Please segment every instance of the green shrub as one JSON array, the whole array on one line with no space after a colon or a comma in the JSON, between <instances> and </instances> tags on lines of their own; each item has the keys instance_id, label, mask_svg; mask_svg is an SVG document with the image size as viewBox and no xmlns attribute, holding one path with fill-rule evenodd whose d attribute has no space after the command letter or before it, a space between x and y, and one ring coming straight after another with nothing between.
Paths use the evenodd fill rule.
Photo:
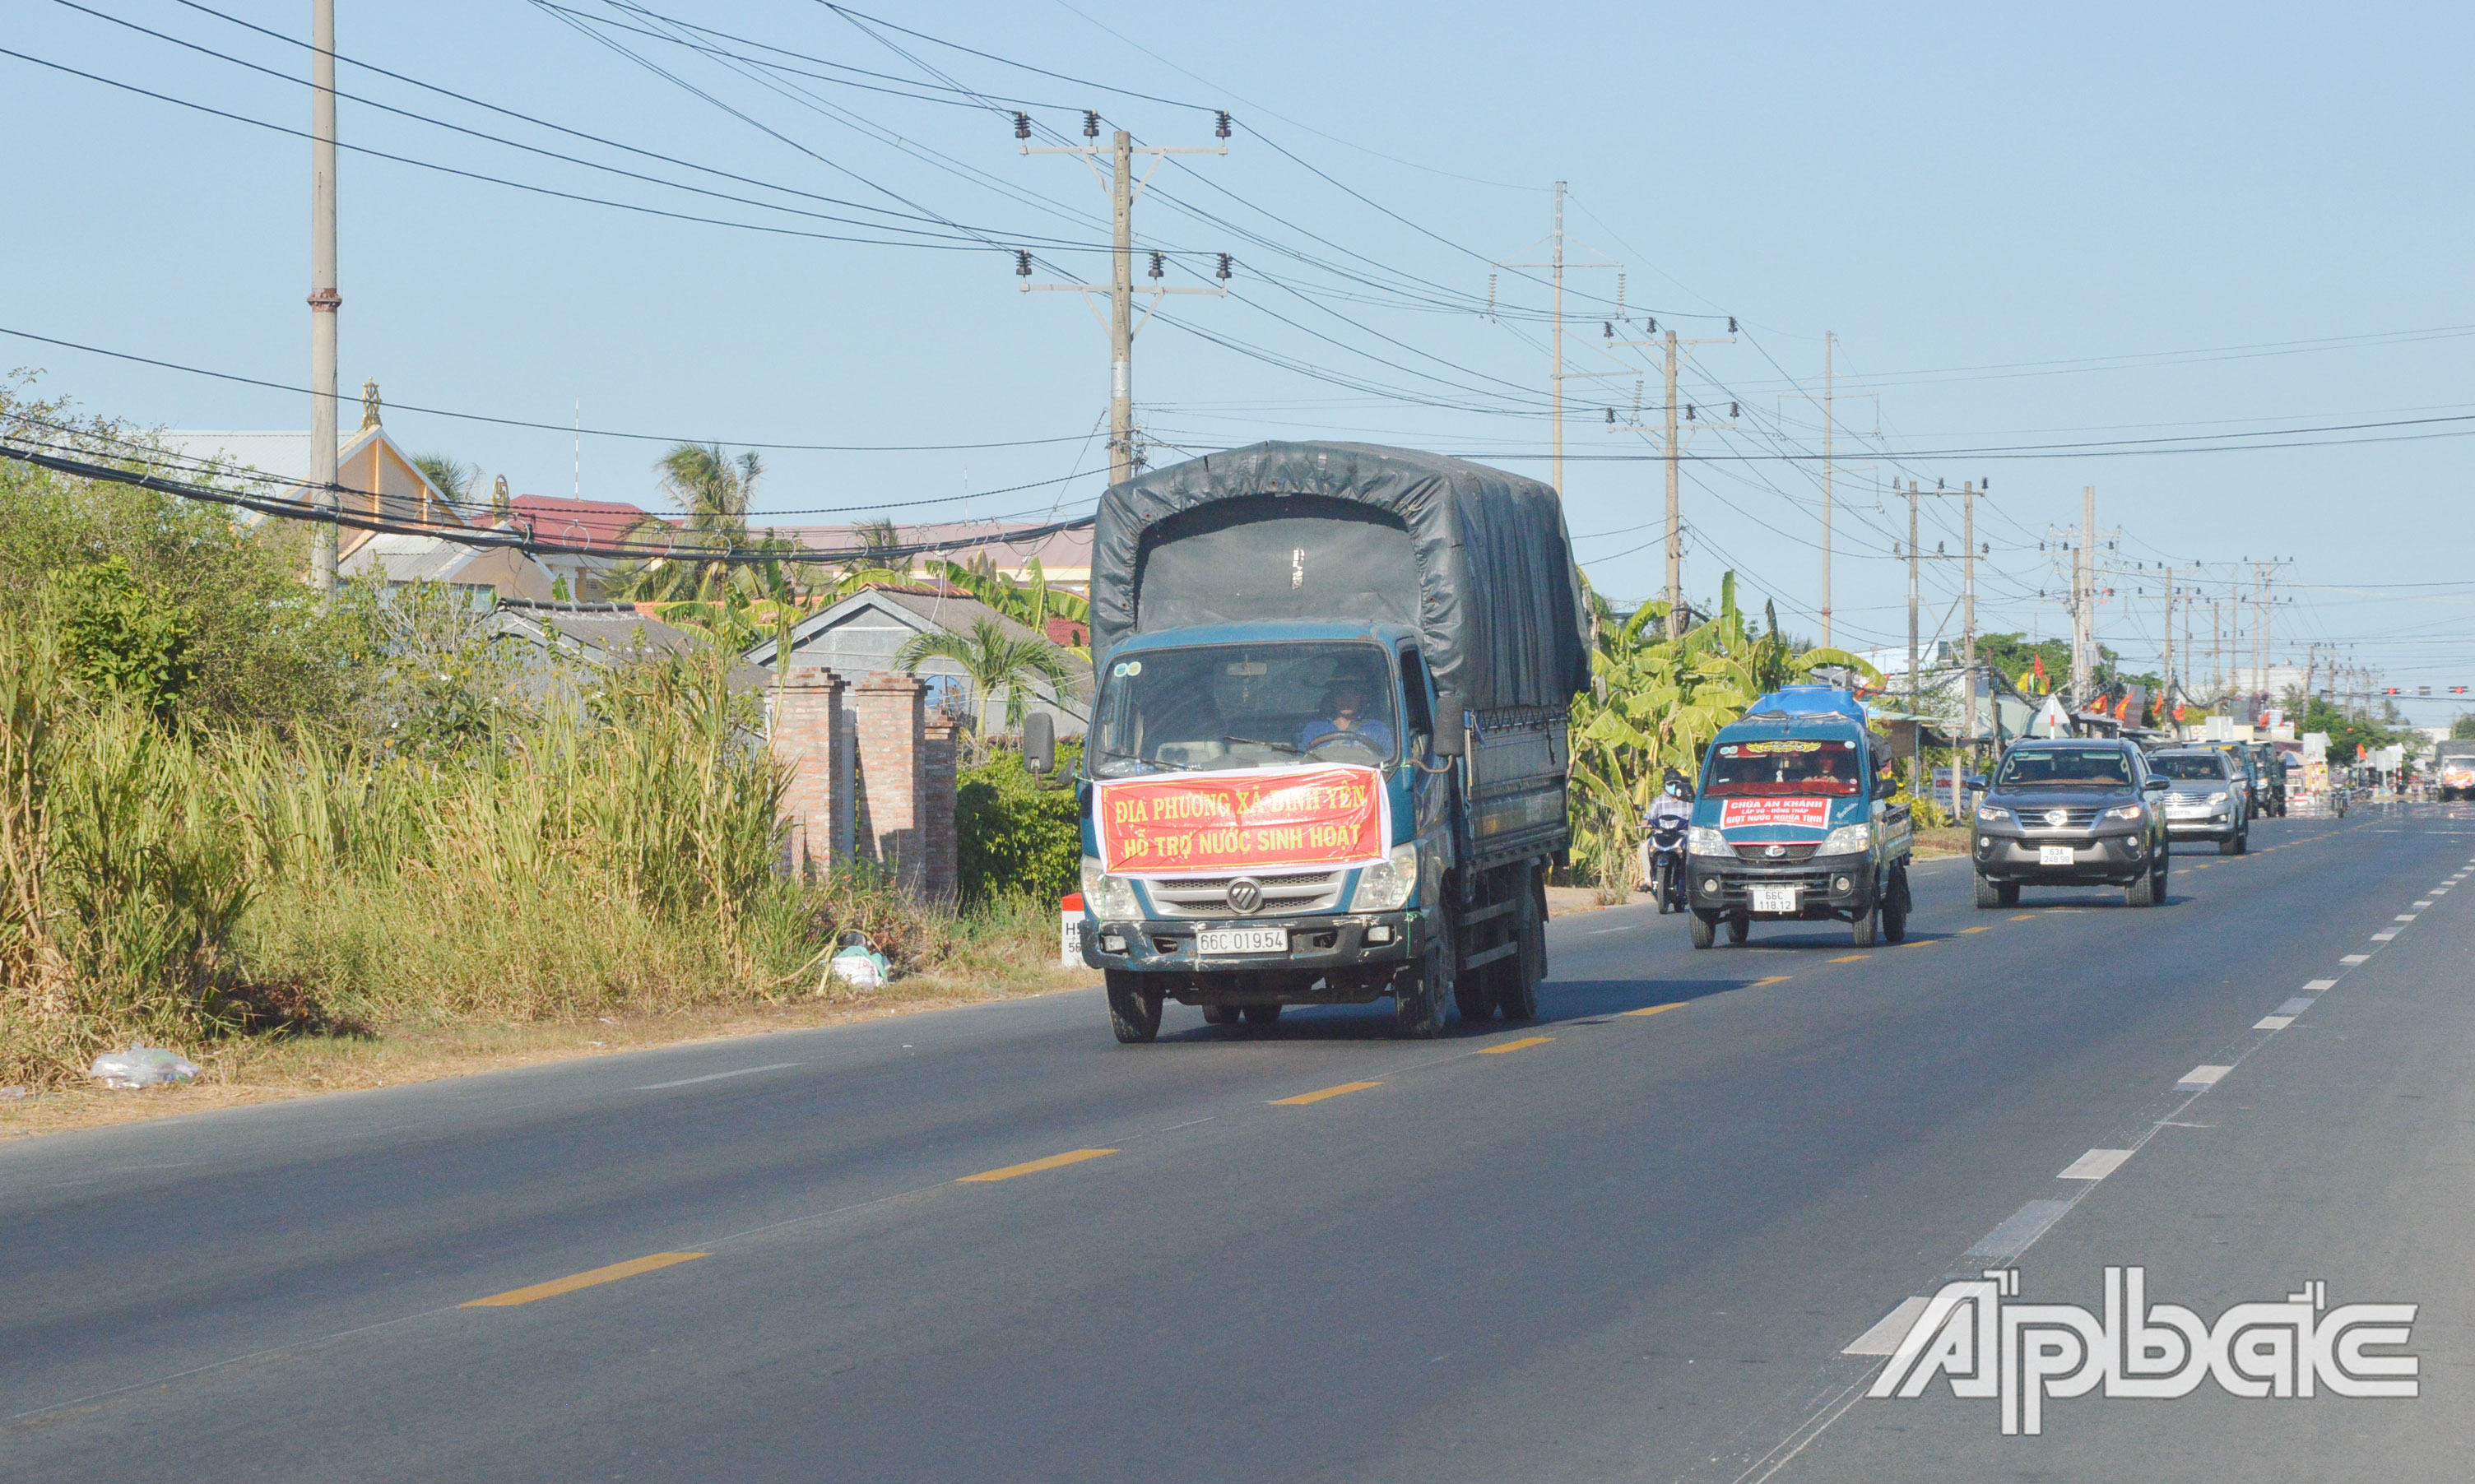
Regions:
<instances>
[{"instance_id":1,"label":"green shrub","mask_svg":"<svg viewBox=\"0 0 2475 1484\"><path fill-rule=\"evenodd\" d=\"M958 779L956 805L960 888L964 902L975 904L1017 893L1053 901L1077 888L1081 851L1076 793L1071 788L1043 788L1017 752L999 751L980 766L964 770ZM1060 776L1072 772L1073 748L1061 747Z\"/></svg>"}]
</instances>

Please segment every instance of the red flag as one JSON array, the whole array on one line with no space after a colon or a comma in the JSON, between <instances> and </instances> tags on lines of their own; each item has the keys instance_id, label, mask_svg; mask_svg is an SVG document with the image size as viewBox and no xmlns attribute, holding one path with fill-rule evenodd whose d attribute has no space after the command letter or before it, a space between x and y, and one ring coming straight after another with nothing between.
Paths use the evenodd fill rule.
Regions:
<instances>
[{"instance_id":1,"label":"red flag","mask_svg":"<svg viewBox=\"0 0 2475 1484\"><path fill-rule=\"evenodd\" d=\"M2034 663L2033 671L2041 687L2048 685L2048 677L2043 663L2041 655L2033 656Z\"/></svg>"}]
</instances>

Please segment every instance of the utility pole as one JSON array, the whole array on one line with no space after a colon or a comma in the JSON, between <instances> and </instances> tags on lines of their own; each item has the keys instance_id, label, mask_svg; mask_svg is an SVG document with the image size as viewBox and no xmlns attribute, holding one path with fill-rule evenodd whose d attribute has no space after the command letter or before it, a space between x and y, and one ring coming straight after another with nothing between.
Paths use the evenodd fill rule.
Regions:
<instances>
[{"instance_id":1,"label":"utility pole","mask_svg":"<svg viewBox=\"0 0 2475 1484\"><path fill-rule=\"evenodd\" d=\"M2174 619L2174 568L2166 567L2164 602L2162 685L2164 693L2160 698L2161 720L2165 719L2177 687L2174 667L2173 622Z\"/></svg>"},{"instance_id":2,"label":"utility pole","mask_svg":"<svg viewBox=\"0 0 2475 1484\"><path fill-rule=\"evenodd\" d=\"M1832 610L1831 590L1834 401L1834 366L1835 331L1826 330L1826 368L1823 404L1822 474L1822 535L1820 613L1822 647L1832 646Z\"/></svg>"},{"instance_id":3,"label":"utility pole","mask_svg":"<svg viewBox=\"0 0 2475 1484\"><path fill-rule=\"evenodd\" d=\"M308 496L311 506L331 516L337 505L338 452L337 425L338 351L336 316L341 300L337 288L337 164L333 0L312 0L312 288L308 300L312 314L310 392L312 399ZM331 597L337 583L338 529L331 518L315 521L310 531L310 587Z\"/></svg>"},{"instance_id":4,"label":"utility pole","mask_svg":"<svg viewBox=\"0 0 2475 1484\"><path fill-rule=\"evenodd\" d=\"M2084 705L2093 692L2095 663L2093 640L2095 595L2095 496L2093 487L2084 487L2084 504L2081 539L2074 562L2074 587L2072 685L2075 705Z\"/></svg>"},{"instance_id":5,"label":"utility pole","mask_svg":"<svg viewBox=\"0 0 2475 1484\"><path fill-rule=\"evenodd\" d=\"M2213 701L2222 696L2226 689L2224 673L2224 643L2221 600L2212 598L2211 603L2213 621L2213 639L2211 693Z\"/></svg>"},{"instance_id":6,"label":"utility pole","mask_svg":"<svg viewBox=\"0 0 2475 1484\"><path fill-rule=\"evenodd\" d=\"M1551 274L1551 482L1561 495L1563 489L1565 380L1574 374L1567 371L1565 348L1564 281L1567 267L1606 268L1622 269L1622 263L1610 261L1569 262L1563 214L1568 183L1559 180L1553 183L1554 203L1551 234L1544 240L1550 251L1546 262L1497 262L1496 268L1544 268ZM1622 318L1623 281L1619 272L1616 317ZM1611 320L1607 338L1610 350L1614 344ZM1490 314L1493 310L1493 279L1490 282Z\"/></svg>"},{"instance_id":7,"label":"utility pole","mask_svg":"<svg viewBox=\"0 0 2475 1484\"><path fill-rule=\"evenodd\" d=\"M1731 402L1728 423L1703 422L1695 405L1680 401L1679 380L1681 359L1693 349L1703 345L1733 343L1737 333L1737 321L1729 316L1728 336L1682 340L1672 328L1652 340L1607 340L1605 349L1651 348L1661 353L1664 390L1662 457L1665 475L1665 557L1667 604L1666 633L1671 639L1682 634L1684 610L1681 577L1680 461L1683 443L1702 427L1731 428L1741 408ZM1634 432L1644 431L1637 420L1622 426ZM1656 332L1655 319L1648 324Z\"/></svg>"},{"instance_id":8,"label":"utility pole","mask_svg":"<svg viewBox=\"0 0 2475 1484\"><path fill-rule=\"evenodd\" d=\"M1151 253L1152 302L1139 320L1133 312L1134 287L1132 212L1134 205L1164 159L1170 155L1227 154L1232 123L1227 112L1218 113L1215 134L1221 142L1213 146L1135 146L1127 130L1115 130L1110 146L1098 143L1100 116L1096 110L1085 111L1084 145L1018 146L1022 155L1070 155L1082 158L1111 197L1113 216L1113 278L1110 283L1030 283L1031 253L1017 249L1017 269L1022 291L1064 291L1080 293L1097 317L1093 295L1108 294L1111 311L1103 326L1111 339L1111 483L1131 479L1141 462L1135 448L1132 389L1132 352L1134 339L1166 294L1226 296L1226 286L1185 287L1164 285L1165 254ZM1016 138L1028 142L1033 131L1027 113L1015 113ZM1152 156L1151 164L1137 180L1132 161L1136 155ZM1225 283L1230 275L1230 255L1220 254L1217 277ZM1105 152L1112 168L1104 175L1098 162Z\"/></svg>"}]
</instances>

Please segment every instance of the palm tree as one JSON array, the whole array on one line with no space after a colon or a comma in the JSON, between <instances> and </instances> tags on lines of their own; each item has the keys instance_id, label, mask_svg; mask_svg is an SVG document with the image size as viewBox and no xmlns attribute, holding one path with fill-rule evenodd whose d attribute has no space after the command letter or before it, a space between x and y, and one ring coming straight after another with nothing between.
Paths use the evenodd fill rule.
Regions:
<instances>
[{"instance_id":1,"label":"palm tree","mask_svg":"<svg viewBox=\"0 0 2475 1484\"><path fill-rule=\"evenodd\" d=\"M660 543L665 553L616 570L604 584L614 596L628 600L714 604L734 594L741 598L787 600L794 596L797 543L771 533L751 540L747 523L748 507L764 471L760 455L751 450L732 458L719 445L676 444L655 463L662 488L686 518L676 524L648 517L624 537L637 550ZM752 563L721 560L720 552L755 553L766 559Z\"/></svg>"},{"instance_id":2,"label":"palm tree","mask_svg":"<svg viewBox=\"0 0 2475 1484\"><path fill-rule=\"evenodd\" d=\"M1055 691L1070 683L1078 669L1066 653L1041 637L1012 637L999 620L981 617L968 635L939 628L920 632L905 642L894 657L895 665L908 672L929 659L945 659L962 669L970 688L977 733L973 746L974 761L984 760L987 750L987 703L1002 691L1006 699L1005 724L1010 730L1019 727L1037 683L1045 682Z\"/></svg>"},{"instance_id":3,"label":"palm tree","mask_svg":"<svg viewBox=\"0 0 2475 1484\"><path fill-rule=\"evenodd\" d=\"M411 462L452 504L461 509L481 471L478 466L458 461L444 453L434 451L414 456Z\"/></svg>"}]
</instances>

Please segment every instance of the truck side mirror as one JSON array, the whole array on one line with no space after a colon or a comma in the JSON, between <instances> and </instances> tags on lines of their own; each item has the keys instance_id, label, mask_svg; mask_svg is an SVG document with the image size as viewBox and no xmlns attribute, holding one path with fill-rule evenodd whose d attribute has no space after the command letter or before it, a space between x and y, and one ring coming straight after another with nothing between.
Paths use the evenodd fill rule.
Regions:
<instances>
[{"instance_id":1,"label":"truck side mirror","mask_svg":"<svg viewBox=\"0 0 2475 1484\"><path fill-rule=\"evenodd\" d=\"M1023 724L1022 752L1026 766L1033 774L1043 776L1052 773L1056 766L1056 744L1054 718L1046 713L1035 712L1025 717Z\"/></svg>"},{"instance_id":2,"label":"truck side mirror","mask_svg":"<svg viewBox=\"0 0 2475 1484\"><path fill-rule=\"evenodd\" d=\"M1431 748L1437 758L1458 758L1466 754L1467 735L1465 712L1459 696L1453 692L1438 692L1436 713Z\"/></svg>"}]
</instances>

